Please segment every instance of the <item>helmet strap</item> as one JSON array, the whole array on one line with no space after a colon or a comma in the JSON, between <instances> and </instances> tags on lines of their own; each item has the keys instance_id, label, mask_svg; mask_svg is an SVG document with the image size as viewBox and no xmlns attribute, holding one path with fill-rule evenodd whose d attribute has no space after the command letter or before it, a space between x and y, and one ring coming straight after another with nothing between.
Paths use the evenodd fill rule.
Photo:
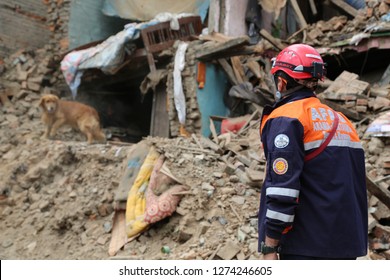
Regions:
<instances>
[{"instance_id":1,"label":"helmet strap","mask_svg":"<svg viewBox=\"0 0 390 280\"><path fill-rule=\"evenodd\" d=\"M313 91L316 90L316 89L318 85L318 80L316 79L314 80L296 80L296 82Z\"/></svg>"},{"instance_id":2,"label":"helmet strap","mask_svg":"<svg viewBox=\"0 0 390 280\"><path fill-rule=\"evenodd\" d=\"M305 86L303 85L299 85L282 92L281 92L277 90L275 94L275 101L277 102L283 99L288 96L294 92L299 90L303 88Z\"/></svg>"},{"instance_id":3,"label":"helmet strap","mask_svg":"<svg viewBox=\"0 0 390 280\"><path fill-rule=\"evenodd\" d=\"M297 80L293 79L287 75L283 72L279 71L281 72L277 72L274 76L274 80L276 87L276 92L274 96L276 102L277 102L286 97L292 93L304 87L305 86L297 82ZM282 83L282 89L279 89L279 83Z\"/></svg>"}]
</instances>

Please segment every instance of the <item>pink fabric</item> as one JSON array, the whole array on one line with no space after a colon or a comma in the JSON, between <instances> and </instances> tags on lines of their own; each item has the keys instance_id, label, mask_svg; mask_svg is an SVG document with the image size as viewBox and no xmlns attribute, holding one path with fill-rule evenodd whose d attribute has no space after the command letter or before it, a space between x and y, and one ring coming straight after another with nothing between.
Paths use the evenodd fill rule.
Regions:
<instances>
[{"instance_id":1,"label":"pink fabric","mask_svg":"<svg viewBox=\"0 0 390 280\"><path fill-rule=\"evenodd\" d=\"M159 221L167 217L172 215L176 208L182 196L172 194L185 190L185 186L181 185L175 185L171 187L160 195L159 196L155 194L155 190L162 184L169 182L176 184L173 180L164 174L159 172L164 162L164 156L160 156L156 162L150 178L149 184L146 193L146 210L144 218L144 222L151 224Z\"/></svg>"}]
</instances>

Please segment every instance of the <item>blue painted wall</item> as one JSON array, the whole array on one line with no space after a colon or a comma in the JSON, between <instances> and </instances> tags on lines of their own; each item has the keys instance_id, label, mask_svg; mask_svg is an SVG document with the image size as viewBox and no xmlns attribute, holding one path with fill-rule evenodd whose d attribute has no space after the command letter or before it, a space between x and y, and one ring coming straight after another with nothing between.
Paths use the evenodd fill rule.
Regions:
<instances>
[{"instance_id":1,"label":"blue painted wall","mask_svg":"<svg viewBox=\"0 0 390 280\"><path fill-rule=\"evenodd\" d=\"M69 29L69 48L72 49L88 43L100 40L104 40L124 29L124 25L130 21L117 18L110 17L103 14L102 9L104 0L72 0L70 8L70 18L68 27Z\"/></svg>"},{"instance_id":2,"label":"blue painted wall","mask_svg":"<svg viewBox=\"0 0 390 280\"><path fill-rule=\"evenodd\" d=\"M213 115L216 116L227 116L229 112L223 101L225 92L229 91L230 85L227 79L226 75L222 69L211 63L207 63L206 68L206 74L205 85L203 89L197 89L197 98L200 111L201 115L202 125L201 132L204 137L209 137L211 133L209 126L210 124L209 120L209 116ZM220 132L220 122L214 122L218 133Z\"/></svg>"}]
</instances>

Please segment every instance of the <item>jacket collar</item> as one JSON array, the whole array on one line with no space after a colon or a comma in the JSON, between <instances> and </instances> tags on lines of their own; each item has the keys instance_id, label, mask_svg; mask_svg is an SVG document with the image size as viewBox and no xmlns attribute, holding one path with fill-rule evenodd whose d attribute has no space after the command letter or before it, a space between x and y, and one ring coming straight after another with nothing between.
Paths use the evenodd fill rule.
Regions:
<instances>
[{"instance_id":1,"label":"jacket collar","mask_svg":"<svg viewBox=\"0 0 390 280\"><path fill-rule=\"evenodd\" d=\"M263 110L263 115L268 115L274 110L277 108L282 106L290 102L303 99L312 97L316 97L315 93L313 91L309 90L302 89L300 90L295 92L289 95L277 102L276 102L272 105L266 105Z\"/></svg>"}]
</instances>

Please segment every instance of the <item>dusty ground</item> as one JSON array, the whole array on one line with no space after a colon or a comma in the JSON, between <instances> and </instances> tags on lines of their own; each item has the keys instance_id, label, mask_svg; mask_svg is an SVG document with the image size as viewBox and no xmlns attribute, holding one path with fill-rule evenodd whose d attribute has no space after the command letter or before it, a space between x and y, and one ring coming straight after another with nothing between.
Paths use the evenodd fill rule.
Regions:
<instances>
[{"instance_id":1,"label":"dusty ground","mask_svg":"<svg viewBox=\"0 0 390 280\"><path fill-rule=\"evenodd\" d=\"M224 161L211 150L199 153L199 147L190 139L179 138L173 139L147 138L148 142L155 145L167 158L168 165L172 173L189 188L188 194L183 195L177 212L172 216L154 224L134 240L128 243L114 257L107 254L112 234L114 211L114 198L125 169L128 154L132 146L123 144L99 144L87 145L81 134L65 127L55 140L40 139L45 129L40 120L40 111L37 105L39 95L31 94L23 99L12 101L10 106L0 106L0 233L0 259L204 259L258 259L257 246L257 212L259 200L259 185L246 184L235 174L228 175ZM380 174L380 156L389 152L389 146L377 139L363 143L367 151L367 167L370 174ZM258 153L258 133L256 127L236 142L252 152L250 156L255 158ZM385 218L389 212L378 206L378 199L371 199L370 214L380 211ZM169 253L162 253L162 246L169 247Z\"/></svg>"},{"instance_id":2,"label":"dusty ground","mask_svg":"<svg viewBox=\"0 0 390 280\"><path fill-rule=\"evenodd\" d=\"M31 95L25 100L19 100L10 106L0 107L0 156L1 160L0 173L1 180L0 215L0 259L109 259L108 248L110 242L114 211L113 200L123 173L126 157L131 145L96 144L87 146L82 135L69 129L62 129L63 133L54 140L40 139L45 129L39 120L40 112L37 103L39 96ZM172 162L170 166L173 173L190 187L192 193L184 196L180 204L181 214L176 213L171 217L155 224L135 240L129 243L117 254L117 258L158 259L199 258L203 259L213 257L223 245L232 242L237 246L240 258L249 258L256 257L257 236L256 231L256 214L258 203L258 189L230 182L238 181L236 177L227 177L222 173L221 164L212 157L179 152L175 145L190 145L183 139L154 139L153 142L165 149ZM211 195L206 195L200 186L205 182L221 186ZM170 248L170 254L162 254L161 249L164 245ZM183 159L174 161L179 155Z\"/></svg>"}]
</instances>

